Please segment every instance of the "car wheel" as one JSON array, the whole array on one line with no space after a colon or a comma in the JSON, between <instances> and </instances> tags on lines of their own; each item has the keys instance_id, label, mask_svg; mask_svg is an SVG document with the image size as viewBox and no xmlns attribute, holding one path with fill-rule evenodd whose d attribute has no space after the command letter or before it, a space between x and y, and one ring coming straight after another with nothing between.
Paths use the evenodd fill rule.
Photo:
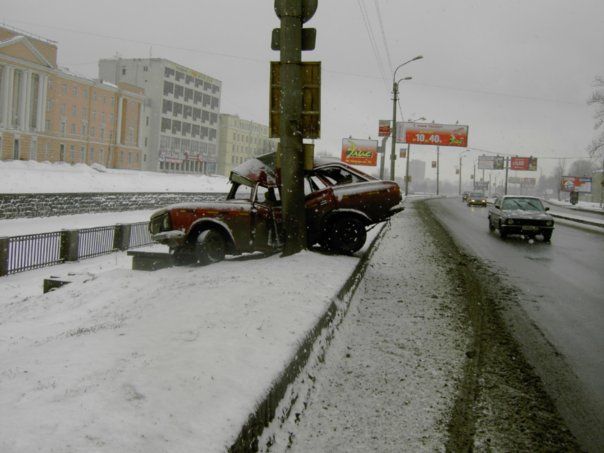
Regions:
<instances>
[{"instance_id":1,"label":"car wheel","mask_svg":"<svg viewBox=\"0 0 604 453\"><path fill-rule=\"evenodd\" d=\"M495 230L495 228L492 223L490 216L488 219L488 223L489 229L491 232Z\"/></svg>"},{"instance_id":2,"label":"car wheel","mask_svg":"<svg viewBox=\"0 0 604 453\"><path fill-rule=\"evenodd\" d=\"M553 231L549 230L551 231L546 231L542 232L543 238L545 243L546 242L550 242Z\"/></svg>"},{"instance_id":3,"label":"car wheel","mask_svg":"<svg viewBox=\"0 0 604 453\"><path fill-rule=\"evenodd\" d=\"M223 235L214 229L209 229L201 232L197 238L196 245L196 255L200 264L209 264L221 261L223 260L226 254L226 242Z\"/></svg>"},{"instance_id":4,"label":"car wheel","mask_svg":"<svg viewBox=\"0 0 604 453\"><path fill-rule=\"evenodd\" d=\"M196 261L195 256L195 252L193 248L189 246L190 247L180 247L175 249L171 251L175 265L179 266L191 264Z\"/></svg>"},{"instance_id":5,"label":"car wheel","mask_svg":"<svg viewBox=\"0 0 604 453\"><path fill-rule=\"evenodd\" d=\"M501 239L506 239L507 237L507 233L502 227L500 222L499 224L499 231Z\"/></svg>"},{"instance_id":6,"label":"car wheel","mask_svg":"<svg viewBox=\"0 0 604 453\"><path fill-rule=\"evenodd\" d=\"M362 248L366 240L366 232L364 223L360 220L354 217L346 216L339 216L332 220L329 224L326 231L326 235L324 239L328 246L327 248L334 251L345 254L351 254Z\"/></svg>"}]
</instances>

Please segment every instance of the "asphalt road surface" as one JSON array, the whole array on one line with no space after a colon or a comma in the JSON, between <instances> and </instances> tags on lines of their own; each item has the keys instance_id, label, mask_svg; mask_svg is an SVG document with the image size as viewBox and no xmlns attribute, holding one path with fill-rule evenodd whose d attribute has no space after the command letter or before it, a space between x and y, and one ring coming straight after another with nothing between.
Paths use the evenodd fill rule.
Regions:
<instances>
[{"instance_id":1,"label":"asphalt road surface","mask_svg":"<svg viewBox=\"0 0 604 453\"><path fill-rule=\"evenodd\" d=\"M526 318L516 326L515 336L523 346L529 360L541 377L559 406L561 412L573 430L602 431L604 413L604 234L557 223L550 245L538 240L531 242L519 236L508 237L504 242L497 233L488 231L488 208L474 207L470 208L458 198L443 198L429 201L428 205L458 243L470 253L484 261L519 292L510 305L518 304L521 313L515 319ZM534 342L539 336L549 345L553 357L548 358L535 351ZM601 441L602 433L586 432L578 437L595 436ZM533 327L539 334L529 332Z\"/></svg>"}]
</instances>

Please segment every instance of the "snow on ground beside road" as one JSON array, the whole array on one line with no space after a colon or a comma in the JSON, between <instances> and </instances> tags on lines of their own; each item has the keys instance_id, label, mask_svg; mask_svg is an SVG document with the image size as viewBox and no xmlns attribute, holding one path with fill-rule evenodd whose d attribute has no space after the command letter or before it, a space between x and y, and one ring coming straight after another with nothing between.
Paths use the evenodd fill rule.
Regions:
<instances>
[{"instance_id":1,"label":"snow on ground beside road","mask_svg":"<svg viewBox=\"0 0 604 453\"><path fill-rule=\"evenodd\" d=\"M603 212L603 210L599 203L592 202L580 201L575 205L574 205L569 202L550 198L545 200L547 202L551 204L563 207L575 209L584 209L596 212Z\"/></svg>"},{"instance_id":2,"label":"snow on ground beside road","mask_svg":"<svg viewBox=\"0 0 604 453\"><path fill-rule=\"evenodd\" d=\"M95 269L90 259L69 266L80 279L49 294L41 294L41 275L63 274L68 266L56 266L0 278L0 363L0 406L0 452L54 451L103 452L194 451L222 451L230 445L250 413L266 392L357 264L359 257L331 256L305 251L287 258L246 256L205 267L181 267L146 273L129 270L122 254L115 254L115 265L106 261ZM377 231L369 233L368 244ZM87 270L78 272L78 264ZM30 287L37 286L37 295Z\"/></svg>"},{"instance_id":3,"label":"snow on ground beside road","mask_svg":"<svg viewBox=\"0 0 604 453\"><path fill-rule=\"evenodd\" d=\"M114 225L120 223L132 223L148 221L151 215L155 210L140 210L136 211L129 211L98 213L58 216L38 218L28 218L8 219L0 220L0 237L7 236L23 235L59 231L65 229L76 229Z\"/></svg>"},{"instance_id":4,"label":"snow on ground beside road","mask_svg":"<svg viewBox=\"0 0 604 453\"><path fill-rule=\"evenodd\" d=\"M58 193L91 192L229 192L228 179L222 176L192 175L185 175L143 171L109 169L97 164L90 166L83 164L56 163L29 161L0 161L0 193Z\"/></svg>"}]
</instances>

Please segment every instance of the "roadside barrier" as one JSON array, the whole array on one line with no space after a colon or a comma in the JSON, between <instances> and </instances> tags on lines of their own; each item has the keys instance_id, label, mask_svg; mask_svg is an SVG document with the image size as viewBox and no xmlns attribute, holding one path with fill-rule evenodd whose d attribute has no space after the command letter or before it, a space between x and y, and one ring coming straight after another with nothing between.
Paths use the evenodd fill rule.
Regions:
<instances>
[{"instance_id":1,"label":"roadside barrier","mask_svg":"<svg viewBox=\"0 0 604 453\"><path fill-rule=\"evenodd\" d=\"M55 232L7 237L0 237L0 276L12 274L29 270L97 256L136 247L147 245L154 243L148 230L148 221L129 224L118 224L111 226L66 230Z\"/></svg>"}]
</instances>

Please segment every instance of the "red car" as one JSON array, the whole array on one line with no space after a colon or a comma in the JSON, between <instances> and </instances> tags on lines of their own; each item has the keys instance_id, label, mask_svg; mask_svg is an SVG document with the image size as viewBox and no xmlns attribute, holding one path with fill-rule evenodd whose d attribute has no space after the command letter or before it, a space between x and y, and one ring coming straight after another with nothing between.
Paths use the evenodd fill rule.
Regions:
<instances>
[{"instance_id":1,"label":"red car","mask_svg":"<svg viewBox=\"0 0 604 453\"><path fill-rule=\"evenodd\" d=\"M274 167L274 152L247 161L234 169L230 174L231 190L224 201L177 204L161 209L152 215L149 228L154 240L169 246L177 262L190 262L197 261L205 264L222 260L226 254L238 254L257 251L273 252L283 245L283 237L279 187ZM400 188L395 182L379 180L337 160L315 160L314 170L305 172L304 176L307 235L309 245L318 244L337 253L350 254L359 250L365 244L367 227L382 221L403 210Z\"/></svg>"}]
</instances>

